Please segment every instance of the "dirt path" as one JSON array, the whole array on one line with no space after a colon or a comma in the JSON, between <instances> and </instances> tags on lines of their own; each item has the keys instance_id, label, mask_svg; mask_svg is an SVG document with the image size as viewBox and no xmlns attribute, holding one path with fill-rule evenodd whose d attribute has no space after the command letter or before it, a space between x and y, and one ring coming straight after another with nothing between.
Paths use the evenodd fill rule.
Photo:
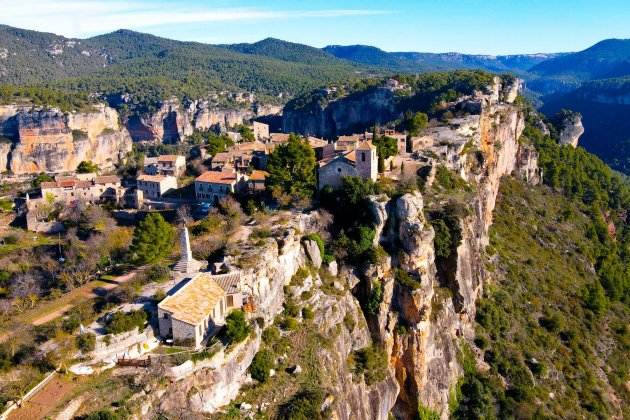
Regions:
<instances>
[{"instance_id":1,"label":"dirt path","mask_svg":"<svg viewBox=\"0 0 630 420\"><path fill-rule=\"evenodd\" d=\"M62 377L56 377L47 384L28 401L19 408L10 413L7 420L37 420L42 419L49 415L57 406L61 400L69 394L77 385Z\"/></svg>"},{"instance_id":2,"label":"dirt path","mask_svg":"<svg viewBox=\"0 0 630 420\"><path fill-rule=\"evenodd\" d=\"M93 281L71 291L62 296L55 301L47 303L40 307L22 314L15 318L19 322L39 326L58 318L62 316L79 303L87 299L92 299L98 296L98 291L107 290L111 290L131 280L138 274L146 269L146 267L139 267L125 274L116 277L106 282L101 280ZM5 332L0 334L0 343L6 341L15 331Z\"/></svg>"}]
</instances>

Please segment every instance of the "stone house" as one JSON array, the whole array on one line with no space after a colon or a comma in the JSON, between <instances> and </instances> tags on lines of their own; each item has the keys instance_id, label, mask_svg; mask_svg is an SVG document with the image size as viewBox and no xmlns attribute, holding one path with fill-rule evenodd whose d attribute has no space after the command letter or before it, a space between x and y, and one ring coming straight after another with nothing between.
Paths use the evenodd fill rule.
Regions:
<instances>
[{"instance_id":1,"label":"stone house","mask_svg":"<svg viewBox=\"0 0 630 420\"><path fill-rule=\"evenodd\" d=\"M320 162L318 170L318 188L321 189L326 186L330 186L334 188L341 186L342 178L348 176L355 176L376 181L378 174L378 161L376 153L376 148L370 141L362 141L357 145L355 150L337 155L333 157Z\"/></svg>"},{"instance_id":2,"label":"stone house","mask_svg":"<svg viewBox=\"0 0 630 420\"><path fill-rule=\"evenodd\" d=\"M179 155L160 155L159 157L149 160L145 159L145 163L144 172L149 175L160 175L173 176L177 177L182 175L185 171L186 167L186 161L185 156Z\"/></svg>"},{"instance_id":3,"label":"stone house","mask_svg":"<svg viewBox=\"0 0 630 420\"><path fill-rule=\"evenodd\" d=\"M235 192L236 186L239 180L237 173L231 170L225 170L221 171L207 171L195 179L195 196L198 201L210 202L214 205L218 204L219 200Z\"/></svg>"},{"instance_id":4,"label":"stone house","mask_svg":"<svg viewBox=\"0 0 630 420\"><path fill-rule=\"evenodd\" d=\"M269 174L265 171L259 170L253 170L249 175L247 181L247 185L249 192L265 191L265 184L266 178Z\"/></svg>"},{"instance_id":5,"label":"stone house","mask_svg":"<svg viewBox=\"0 0 630 420\"><path fill-rule=\"evenodd\" d=\"M225 318L232 310L241 308L243 304L243 299L240 289L240 272L217 275L213 275L206 273L199 273L194 276L172 294L168 296L158 304L158 320L160 336L164 338L172 338L174 343L199 348L205 339L215 334L225 322Z\"/></svg>"},{"instance_id":6,"label":"stone house","mask_svg":"<svg viewBox=\"0 0 630 420\"><path fill-rule=\"evenodd\" d=\"M319 161L332 157L335 153L335 147L333 143L329 143L325 140L319 138L308 136L307 141L315 153L316 159Z\"/></svg>"},{"instance_id":7,"label":"stone house","mask_svg":"<svg viewBox=\"0 0 630 420\"><path fill-rule=\"evenodd\" d=\"M270 136L269 126L270 125L255 121L253 123L253 132L256 139L260 141L268 139Z\"/></svg>"},{"instance_id":8,"label":"stone house","mask_svg":"<svg viewBox=\"0 0 630 420\"><path fill-rule=\"evenodd\" d=\"M92 204L107 201L118 203L121 199L124 193L124 188L121 187L121 181L119 177L115 176L93 176L83 180L73 177L57 177L55 181L51 182L42 182L40 187L42 198L46 198L52 196L54 200L68 204L80 200Z\"/></svg>"},{"instance_id":9,"label":"stone house","mask_svg":"<svg viewBox=\"0 0 630 420\"><path fill-rule=\"evenodd\" d=\"M163 196L167 192L173 189L177 189L177 178L173 176L163 175L148 175L144 174L137 177L137 189L141 191L144 198L157 199Z\"/></svg>"}]
</instances>

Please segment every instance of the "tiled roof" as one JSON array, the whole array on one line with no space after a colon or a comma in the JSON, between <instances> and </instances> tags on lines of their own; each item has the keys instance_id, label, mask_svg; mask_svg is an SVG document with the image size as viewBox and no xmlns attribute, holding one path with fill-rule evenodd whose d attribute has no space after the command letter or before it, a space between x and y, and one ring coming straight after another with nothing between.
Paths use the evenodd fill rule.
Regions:
<instances>
[{"instance_id":1,"label":"tiled roof","mask_svg":"<svg viewBox=\"0 0 630 420\"><path fill-rule=\"evenodd\" d=\"M160 182L166 179L167 177L163 175L151 175L143 174L137 177L138 182L139 181L156 182Z\"/></svg>"},{"instance_id":2,"label":"tiled roof","mask_svg":"<svg viewBox=\"0 0 630 420\"><path fill-rule=\"evenodd\" d=\"M95 184L117 184L121 182L120 178L118 176L112 175L108 175L110 176L98 176L94 179Z\"/></svg>"},{"instance_id":3,"label":"tiled roof","mask_svg":"<svg viewBox=\"0 0 630 420\"><path fill-rule=\"evenodd\" d=\"M208 171L205 172L195 179L195 181L211 183L220 184L231 184L236 182L236 173L232 171Z\"/></svg>"},{"instance_id":4,"label":"tiled roof","mask_svg":"<svg viewBox=\"0 0 630 420\"><path fill-rule=\"evenodd\" d=\"M319 138L308 136L307 140L310 146L313 148L323 147L327 145L328 143L327 141Z\"/></svg>"},{"instance_id":5,"label":"tiled roof","mask_svg":"<svg viewBox=\"0 0 630 420\"><path fill-rule=\"evenodd\" d=\"M360 142L358 146L357 145L357 150L374 150L375 148L371 141L364 141Z\"/></svg>"},{"instance_id":6,"label":"tiled roof","mask_svg":"<svg viewBox=\"0 0 630 420\"><path fill-rule=\"evenodd\" d=\"M169 312L176 319L192 325L197 325L207 318L215 306L226 293L224 289L208 273L199 273L193 277L190 281L172 295L168 296L158 304L159 308Z\"/></svg>"},{"instance_id":7,"label":"tiled roof","mask_svg":"<svg viewBox=\"0 0 630 420\"><path fill-rule=\"evenodd\" d=\"M175 162L179 157L183 158L183 156L175 155L160 155L158 158L158 162Z\"/></svg>"},{"instance_id":8,"label":"tiled roof","mask_svg":"<svg viewBox=\"0 0 630 420\"><path fill-rule=\"evenodd\" d=\"M270 136L271 141L275 143L283 143L288 142L288 140L290 135L286 133L271 133Z\"/></svg>"},{"instance_id":9,"label":"tiled roof","mask_svg":"<svg viewBox=\"0 0 630 420\"><path fill-rule=\"evenodd\" d=\"M268 172L260 170L253 170L251 174L249 176L249 180L256 181L265 181L266 177L270 174Z\"/></svg>"},{"instance_id":10,"label":"tiled roof","mask_svg":"<svg viewBox=\"0 0 630 420\"><path fill-rule=\"evenodd\" d=\"M210 276L227 294L231 294L235 293L239 291L240 281L240 272L233 272L230 273L215 275Z\"/></svg>"}]
</instances>

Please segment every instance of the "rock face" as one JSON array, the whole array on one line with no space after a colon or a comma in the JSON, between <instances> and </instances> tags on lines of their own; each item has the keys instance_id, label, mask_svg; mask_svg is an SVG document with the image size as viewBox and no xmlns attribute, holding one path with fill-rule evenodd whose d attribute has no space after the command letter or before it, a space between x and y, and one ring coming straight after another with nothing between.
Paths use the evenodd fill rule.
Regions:
<instances>
[{"instance_id":1,"label":"rock face","mask_svg":"<svg viewBox=\"0 0 630 420\"><path fill-rule=\"evenodd\" d=\"M377 123L389 122L397 117L394 93L389 87L377 87L364 92L348 96L339 100L324 104L315 101L302 108L297 108L291 102L284 108L282 124L284 132L294 132L302 134L331 139L339 135L351 133Z\"/></svg>"},{"instance_id":2,"label":"rock face","mask_svg":"<svg viewBox=\"0 0 630 420\"><path fill-rule=\"evenodd\" d=\"M125 123L134 141L148 141L164 143L177 143L192 134L194 130L204 131L216 127L224 128L236 126L252 118L256 115L250 108L236 109L218 108L211 105L205 100L188 101L182 104L178 99L174 98L163 102L155 112L127 116Z\"/></svg>"},{"instance_id":3,"label":"rock face","mask_svg":"<svg viewBox=\"0 0 630 420\"><path fill-rule=\"evenodd\" d=\"M420 286L415 291L395 283L385 275L381 279L385 287L378 327L372 328L389 351L390 359L400 390L393 412L402 418L413 418L419 403L438 411L444 419L448 418L448 401L450 393L462 372L457 356L460 340L473 340L474 334L475 303L487 276L483 264L483 251L488 242L488 234L501 176L515 173L537 183L536 152L525 146L521 146L518 141L524 127L523 115L519 109L510 103L516 96L512 87L502 86L498 80L490 94L464 100L480 106L480 114L452 120L450 126L430 131L428 135L436 138L430 150L437 160L475 186L468 215L459 217L462 239L450 263L449 272L440 274L437 270L433 245L434 231L424 218L421 193L406 194L386 206L388 213L388 229L382 233L381 242L385 245L397 247L401 250L391 263L420 280ZM464 152L465 143L479 152L473 160ZM404 325L404 330L395 326Z\"/></svg>"},{"instance_id":4,"label":"rock face","mask_svg":"<svg viewBox=\"0 0 630 420\"><path fill-rule=\"evenodd\" d=\"M584 132L584 128L582 122L582 118L580 114L574 113L570 113L565 116L559 123L560 128L560 132L559 143L563 145L570 145L573 147L577 147L580 138Z\"/></svg>"},{"instance_id":5,"label":"rock face","mask_svg":"<svg viewBox=\"0 0 630 420\"><path fill-rule=\"evenodd\" d=\"M74 171L80 162L90 160L104 169L111 168L122 159L131 149L131 139L126 129L119 124L119 118L116 111L103 105L96 106L92 112L63 113L57 110L34 109L9 105L0 107L0 135L11 140L11 148L7 152L7 146L0 147L0 163L6 163L1 167L6 168L15 174L46 172L54 173Z\"/></svg>"}]
</instances>

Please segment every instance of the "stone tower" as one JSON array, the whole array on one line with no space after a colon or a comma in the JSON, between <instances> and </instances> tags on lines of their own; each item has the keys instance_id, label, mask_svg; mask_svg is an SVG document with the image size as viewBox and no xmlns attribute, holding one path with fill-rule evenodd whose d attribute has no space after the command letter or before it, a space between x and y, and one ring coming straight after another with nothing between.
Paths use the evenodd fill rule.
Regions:
<instances>
[{"instance_id":1,"label":"stone tower","mask_svg":"<svg viewBox=\"0 0 630 420\"><path fill-rule=\"evenodd\" d=\"M376 147L369 141L362 141L357 146L355 153L355 163L358 176L365 179L370 179L373 181L377 181L378 169L378 161Z\"/></svg>"},{"instance_id":2,"label":"stone tower","mask_svg":"<svg viewBox=\"0 0 630 420\"><path fill-rule=\"evenodd\" d=\"M194 273L199 271L202 265L202 263L194 259L192 255L189 238L189 234L187 228L183 226L180 232L180 244L181 256L179 260L176 264L173 269L174 271L186 274Z\"/></svg>"}]
</instances>

